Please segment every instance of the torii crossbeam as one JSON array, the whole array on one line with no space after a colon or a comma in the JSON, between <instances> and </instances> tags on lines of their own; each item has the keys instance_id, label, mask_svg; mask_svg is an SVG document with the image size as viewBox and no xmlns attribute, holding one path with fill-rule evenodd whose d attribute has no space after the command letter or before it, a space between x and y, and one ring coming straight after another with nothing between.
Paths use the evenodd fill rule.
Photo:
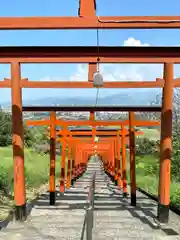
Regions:
<instances>
[{"instance_id":1,"label":"torii crossbeam","mask_svg":"<svg viewBox=\"0 0 180 240\"><path fill-rule=\"evenodd\" d=\"M49 29L109 29L173 29L180 28L180 16L96 16L96 0L80 0L79 3L78 16L64 17L0 17L0 30L26 30Z\"/></svg>"}]
</instances>

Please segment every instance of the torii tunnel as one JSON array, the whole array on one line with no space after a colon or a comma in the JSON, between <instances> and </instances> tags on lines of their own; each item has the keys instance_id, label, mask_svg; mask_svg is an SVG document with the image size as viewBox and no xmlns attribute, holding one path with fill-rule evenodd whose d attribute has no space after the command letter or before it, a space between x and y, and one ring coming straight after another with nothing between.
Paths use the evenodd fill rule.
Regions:
<instances>
[{"instance_id":1,"label":"torii tunnel","mask_svg":"<svg viewBox=\"0 0 180 240\"><path fill-rule=\"evenodd\" d=\"M127 160L126 149L128 145L130 155L129 153L130 163L130 187L131 205L136 207L136 182L135 159L135 136L142 135L143 131L136 131L135 126L160 126L160 121L155 121L135 120L135 112L130 111L154 111L159 112L162 107L131 107L127 109L127 107L115 107L114 110L129 111L129 120L95 120L94 114L97 110L102 110L101 107L93 108L90 111L90 120L61 120L56 118L56 111L61 111L63 107L28 107L23 107L23 111L50 111L50 119L42 120L27 120L26 123L29 126L49 126L50 144L50 184L49 188L50 196L50 204L54 205L56 201L55 196L56 189L55 182L55 176L56 146L56 142L61 142L62 145L61 150L61 159L60 182L59 191L62 193L72 186L76 179L80 177L86 170L88 162L91 156L96 155L102 163L103 169L111 178L114 182L123 192L123 196L126 197L128 192L127 187ZM87 111L87 107L67 107L66 111ZM79 128L69 129L69 126L91 126L91 129L83 128ZM104 129L97 126L111 126L114 128ZM61 131L56 129L57 125L61 127ZM102 107L104 111L106 107ZM110 110L107 107L106 110Z\"/></svg>"},{"instance_id":2,"label":"torii tunnel","mask_svg":"<svg viewBox=\"0 0 180 240\"><path fill-rule=\"evenodd\" d=\"M35 123L31 120L27 121L27 125L35 125L40 126L45 125L49 125L51 134L50 161L50 200L51 204L55 203L55 165L56 153L55 149L56 137L56 126L61 126L64 133L62 144L60 187L61 192L65 191L65 179L68 187L86 170L89 157L83 157L88 150L93 155L93 151L94 141L88 139L88 143L92 143L91 148L82 148L86 144L79 139L74 140L72 136L67 136L68 126L91 126L93 137L96 133L96 126L119 126L121 131L119 132L116 140L106 141L109 146L107 149L101 148L101 140L98 144L101 157L104 168L121 187L123 186L124 195L126 195L126 171L124 143L119 144L119 142L125 142L125 138L123 132L123 128L128 127L129 137L130 163L130 180L131 204L136 206L136 184L135 161L135 126L157 126L161 125L160 160L159 190L158 217L159 222L168 222L169 217L170 191L171 176L170 172L171 166L172 140L172 102L173 88L179 87L179 79L173 79L173 62L164 62L164 77L155 81L133 82L104 82L104 87L121 88L142 88L146 87L153 88L163 88L162 106L133 106L109 106L83 107L77 106L73 107L63 106L29 106L22 106L22 88L60 88L65 87L72 88L77 87L79 83L75 83L69 85L69 82L42 82L30 81L27 79L21 79L20 70L20 63L22 59L15 61L8 57L11 51L4 48L5 54L0 60L11 62L11 80L0 81L0 88L11 88L12 92L12 129L13 149L14 171L14 198L17 220L22 220L26 218L26 195L25 184L23 130L23 117L22 112L25 111L35 112L33 111L51 112L50 120L40 120ZM124 121L120 120L110 121L94 120L93 115L97 111L112 112L110 111L121 112L129 112L129 119ZM80 111L91 112L90 120L64 121L56 118L56 111L76 112ZM134 112L161 112L161 124L158 121L154 123L150 121L146 122L134 119ZM154 62L153 58L157 55L156 61L162 61L162 53L156 52L152 52L154 55L142 59L142 55L138 55L142 51L140 48L135 60L135 55L130 55L126 52L126 60L139 62L146 61ZM108 59L109 54L114 56L111 59L121 62L121 51L111 52L104 56L103 47L101 53L104 59L111 62L112 60ZM174 51L170 56L167 48L162 49L164 56L163 61L174 61L172 57L175 57L176 61L180 61ZM36 62L39 58L32 59L26 55L23 49L21 49L24 59L29 61ZM93 87L92 82L87 82L87 84L80 83L82 88L89 87ZM47 62L50 62L49 57L54 63L53 52L47 56ZM68 147L68 166L66 169L66 147ZM92 58L93 48L91 54L89 49L86 54ZM17 52L13 52L13 59L18 57ZM122 148L120 156L117 149ZM73 62L77 62L77 58L69 61ZM79 52L75 52L74 54L80 57ZM72 52L69 50L64 50L65 56L68 51ZM143 52L143 56L146 56L147 52ZM68 54L67 59L71 58ZM68 168L68 174L65 173ZM118 56L119 60L114 57ZM41 59L42 62L46 61Z\"/></svg>"},{"instance_id":3,"label":"torii tunnel","mask_svg":"<svg viewBox=\"0 0 180 240\"><path fill-rule=\"evenodd\" d=\"M11 88L12 112L12 140L14 171L14 200L17 220L24 220L26 217L26 199L24 157L23 111L44 111L51 112L50 120L36 122L37 125L50 125L50 203L55 204L55 165L56 153L55 149L56 143L56 126L62 126L63 135L59 137L62 142L62 157L60 183L60 192L65 191L65 177L67 189L85 170L88 162L89 156L95 153L95 148L100 157L105 171L112 176L119 186L123 188L124 193L126 196L126 157L125 144L126 140L124 128L128 126L130 156L130 178L131 204L136 206L136 185L135 162L135 133L134 126L140 126L161 125L160 157L159 161L160 165L158 203L157 219L161 222L168 222L169 216L171 172L172 138L172 130L173 88L180 87L180 78L174 78L174 64L180 64L180 47L145 46L124 46L122 47L110 46L95 46L20 46L8 47L0 47L0 63L10 64L11 68L11 74L10 79L5 78L0 83L0 88ZM105 78L103 88L162 88L162 106L153 109L148 106L143 109L140 107L111 107L107 108L101 107L84 107L83 110L92 112L101 111L124 111L129 112L129 120L125 121L95 121L91 114L91 119L87 121L63 121L56 119L55 111L81 111L82 107L71 108L66 106L61 108L49 106L50 107L23 107L22 98L22 88L38 88L42 89L47 88L93 88L93 76L97 69L97 63L124 63L163 64L164 68L163 73L163 78L158 78L154 81L114 81L112 82ZM139 29L180 29L180 16L97 16L96 11L96 0L79 0L79 7L78 16L38 17L0 17L0 30L44 30L67 29ZM88 81L37 81L33 81L29 80L27 75L23 80L21 74L21 65L32 63L84 63L88 64ZM161 112L161 122L152 123L134 120L134 112L139 111L152 111ZM81 139L81 137L75 137L68 133L68 126L84 126L92 126L92 139ZM109 137L105 135L101 137L97 144L94 140L96 133L95 126L109 126L120 126L120 130L116 132L115 136ZM66 174L66 146L68 149L68 170ZM28 121L28 125L36 125L32 121Z\"/></svg>"}]
</instances>

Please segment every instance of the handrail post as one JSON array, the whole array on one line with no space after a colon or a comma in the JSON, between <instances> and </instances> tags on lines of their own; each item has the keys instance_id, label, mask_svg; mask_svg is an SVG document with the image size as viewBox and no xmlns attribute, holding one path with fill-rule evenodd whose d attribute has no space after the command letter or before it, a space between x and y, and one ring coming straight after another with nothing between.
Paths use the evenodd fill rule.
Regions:
<instances>
[{"instance_id":1,"label":"handrail post","mask_svg":"<svg viewBox=\"0 0 180 240\"><path fill-rule=\"evenodd\" d=\"M92 240L92 231L94 224L94 200L95 188L95 184L96 172L94 172L92 177L91 184L89 189L88 200L87 198L88 206L86 210L86 240Z\"/></svg>"},{"instance_id":2,"label":"handrail post","mask_svg":"<svg viewBox=\"0 0 180 240\"><path fill-rule=\"evenodd\" d=\"M87 224L86 237L87 240L92 240L92 234L93 224L93 220L92 222L93 218L92 213L93 213L92 208L92 206L91 206L87 208L86 213L87 214L86 217L87 215L86 224Z\"/></svg>"},{"instance_id":3,"label":"handrail post","mask_svg":"<svg viewBox=\"0 0 180 240\"><path fill-rule=\"evenodd\" d=\"M92 192L93 190L92 195L92 226L94 226L94 202L95 198L94 200L95 194L95 186L96 172L95 172L93 176L93 183Z\"/></svg>"}]
</instances>

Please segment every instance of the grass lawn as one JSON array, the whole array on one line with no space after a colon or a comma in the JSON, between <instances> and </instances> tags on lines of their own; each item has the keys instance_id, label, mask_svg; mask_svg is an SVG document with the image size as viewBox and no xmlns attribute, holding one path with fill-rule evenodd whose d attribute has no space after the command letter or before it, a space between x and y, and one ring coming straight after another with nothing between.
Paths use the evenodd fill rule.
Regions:
<instances>
[{"instance_id":1,"label":"grass lawn","mask_svg":"<svg viewBox=\"0 0 180 240\"><path fill-rule=\"evenodd\" d=\"M150 129L143 127L145 128L141 127L137 127L135 128L139 130L137 131L143 131L144 133L143 135L139 135L139 137L144 138L148 138L150 140L159 140L160 138L160 131L157 129ZM105 127L108 129L109 128L121 128L118 126L111 126L107 127L109 126ZM127 129L128 129L128 126L124 127Z\"/></svg>"},{"instance_id":2,"label":"grass lawn","mask_svg":"<svg viewBox=\"0 0 180 240\"><path fill-rule=\"evenodd\" d=\"M25 168L26 188L27 200L33 199L38 191L38 189L48 183L49 179L49 155L41 155L36 153L29 149L25 149ZM0 220L4 218L8 213L10 209L13 205L13 200L9 199L14 197L13 196L13 169L12 148L10 147L6 147L4 148L0 148L0 156L1 160L0 165L0 184L2 185L0 189ZM60 159L59 155L56 159L56 176L59 177L60 175ZM8 194L10 195L10 198L6 197L2 189L3 186L7 187Z\"/></svg>"},{"instance_id":3,"label":"grass lawn","mask_svg":"<svg viewBox=\"0 0 180 240\"><path fill-rule=\"evenodd\" d=\"M142 157L136 157L136 177L137 187L139 187L143 189L147 192L148 192L157 196L158 195L159 175L159 168L158 161L160 161L156 158L151 156L146 156ZM180 182L172 182L171 185L171 202L176 205L180 208ZM129 170L128 173L128 182L130 179L129 174ZM129 163L127 160L128 165L129 167Z\"/></svg>"},{"instance_id":4,"label":"grass lawn","mask_svg":"<svg viewBox=\"0 0 180 240\"><path fill-rule=\"evenodd\" d=\"M139 128L139 130L144 132L144 134L139 136L142 138L148 138L150 140L159 140L160 138L160 131L157 130L159 129L153 129L143 128Z\"/></svg>"}]
</instances>

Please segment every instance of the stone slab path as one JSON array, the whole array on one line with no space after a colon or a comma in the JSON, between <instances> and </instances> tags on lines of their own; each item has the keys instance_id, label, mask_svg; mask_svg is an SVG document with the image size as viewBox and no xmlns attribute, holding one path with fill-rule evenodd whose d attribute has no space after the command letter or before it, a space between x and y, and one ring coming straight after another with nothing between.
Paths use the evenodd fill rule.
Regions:
<instances>
[{"instance_id":1,"label":"stone slab path","mask_svg":"<svg viewBox=\"0 0 180 240\"><path fill-rule=\"evenodd\" d=\"M134 239L142 240L158 239L171 240L180 239L180 217L171 212L170 215L170 223L162 227L159 227L154 220L156 215L157 203L149 199L141 193L137 192L137 206L135 207L130 206L130 199L125 200L122 198L122 194L110 180L101 170L99 161L90 160L87 171L75 184L71 189L67 190L63 196L57 193L57 200L55 206L49 206L49 194L45 193L36 201L31 213L26 222L22 223L11 223L5 228L0 231L0 240L34 240L85 240L86 233L85 220L85 209L87 205L87 200L88 188L91 181L92 173L96 170L95 208L94 217L93 240L126 240Z\"/></svg>"}]
</instances>

